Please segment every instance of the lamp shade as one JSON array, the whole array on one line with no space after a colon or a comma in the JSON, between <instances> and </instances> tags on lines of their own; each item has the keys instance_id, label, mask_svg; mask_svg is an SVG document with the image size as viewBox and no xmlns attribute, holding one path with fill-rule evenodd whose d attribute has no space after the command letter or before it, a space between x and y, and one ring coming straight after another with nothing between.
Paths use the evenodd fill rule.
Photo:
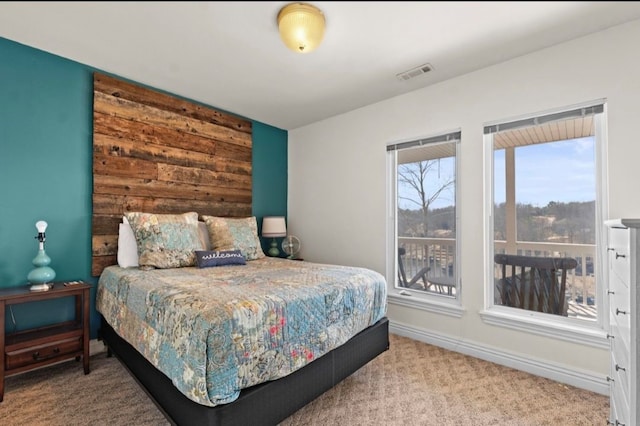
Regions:
<instances>
[{"instance_id":1,"label":"lamp shade","mask_svg":"<svg viewBox=\"0 0 640 426\"><path fill-rule=\"evenodd\" d=\"M321 10L309 4L303 3L291 3L280 10L277 20L280 36L286 46L293 51L300 53L309 53L318 47L324 37L325 17Z\"/></svg>"},{"instance_id":2,"label":"lamp shade","mask_svg":"<svg viewBox=\"0 0 640 426\"><path fill-rule=\"evenodd\" d=\"M262 227L262 236L265 237L275 238L278 237L285 237L287 233L286 229L285 218L278 216L268 216L263 218Z\"/></svg>"}]
</instances>

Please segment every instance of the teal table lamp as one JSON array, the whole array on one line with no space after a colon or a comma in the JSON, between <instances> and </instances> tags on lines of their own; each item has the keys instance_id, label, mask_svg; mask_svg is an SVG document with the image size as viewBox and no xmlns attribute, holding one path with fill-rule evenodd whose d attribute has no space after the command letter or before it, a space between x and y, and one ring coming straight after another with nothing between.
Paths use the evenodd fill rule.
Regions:
<instances>
[{"instance_id":1,"label":"teal table lamp","mask_svg":"<svg viewBox=\"0 0 640 426\"><path fill-rule=\"evenodd\" d=\"M48 225L46 221L38 221L35 225L38 231L38 235L35 237L39 242L39 250L32 262L35 268L30 271L27 277L28 281L32 284L31 290L47 290L51 287L48 284L55 278L56 274L52 268L48 266L51 262L50 257L46 254L44 246L45 239L45 232Z\"/></svg>"},{"instance_id":2,"label":"teal table lamp","mask_svg":"<svg viewBox=\"0 0 640 426\"><path fill-rule=\"evenodd\" d=\"M276 257L280 255L280 251L276 242L276 238L281 237L285 237L287 232L286 230L285 217L276 216L267 216L263 218L262 227L262 236L266 238L273 238L269 249L267 253L269 256Z\"/></svg>"}]
</instances>

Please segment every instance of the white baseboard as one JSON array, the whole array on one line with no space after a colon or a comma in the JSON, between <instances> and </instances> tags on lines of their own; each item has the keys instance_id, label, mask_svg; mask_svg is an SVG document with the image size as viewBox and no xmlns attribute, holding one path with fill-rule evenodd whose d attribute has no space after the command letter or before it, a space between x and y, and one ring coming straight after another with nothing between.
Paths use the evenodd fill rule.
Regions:
<instances>
[{"instance_id":1,"label":"white baseboard","mask_svg":"<svg viewBox=\"0 0 640 426\"><path fill-rule=\"evenodd\" d=\"M511 353L497 348L486 346L472 341L455 339L449 336L422 329L396 321L390 320L390 333L410 338L484 360L526 372L604 395L609 395L609 385L605 376L571 368L565 365L557 364L542 360L538 360L518 354Z\"/></svg>"}]
</instances>

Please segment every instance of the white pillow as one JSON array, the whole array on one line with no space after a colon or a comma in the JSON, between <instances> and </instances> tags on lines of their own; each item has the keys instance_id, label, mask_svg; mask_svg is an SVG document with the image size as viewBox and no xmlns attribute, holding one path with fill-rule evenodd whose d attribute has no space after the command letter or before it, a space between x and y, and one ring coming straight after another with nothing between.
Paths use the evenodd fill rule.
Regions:
<instances>
[{"instance_id":1,"label":"white pillow","mask_svg":"<svg viewBox=\"0 0 640 426\"><path fill-rule=\"evenodd\" d=\"M203 243L205 247L205 250L210 251L211 249L211 244L209 236L209 234L207 226L205 222L200 221L199 220L198 225L200 236L200 238Z\"/></svg>"},{"instance_id":2,"label":"white pillow","mask_svg":"<svg viewBox=\"0 0 640 426\"><path fill-rule=\"evenodd\" d=\"M138 256L136 240L132 229L126 218L124 218L123 223L119 224L118 250L117 257L118 265L123 268L132 267L138 267Z\"/></svg>"},{"instance_id":3,"label":"white pillow","mask_svg":"<svg viewBox=\"0 0 640 426\"><path fill-rule=\"evenodd\" d=\"M132 229L126 217L123 217L123 223L119 224L118 250L117 257L118 265L123 268L139 266L138 258L137 243ZM198 222L198 227L201 241L203 242L206 251L211 250L211 246L207 227L204 222Z\"/></svg>"}]
</instances>

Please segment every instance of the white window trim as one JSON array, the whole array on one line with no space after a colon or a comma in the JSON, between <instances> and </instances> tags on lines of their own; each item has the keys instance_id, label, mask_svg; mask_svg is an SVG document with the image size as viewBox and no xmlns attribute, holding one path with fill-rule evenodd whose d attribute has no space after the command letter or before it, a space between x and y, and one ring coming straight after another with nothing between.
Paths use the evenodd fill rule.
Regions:
<instances>
[{"instance_id":1,"label":"white window trim","mask_svg":"<svg viewBox=\"0 0 640 426\"><path fill-rule=\"evenodd\" d=\"M396 262L397 244L396 226L397 204L397 150L387 152L386 178L387 220L386 245L387 249L386 264L386 276L388 291L388 301L392 304L459 318L467 311L462 306L462 281L460 275L460 253L461 249L460 238L460 193L459 189L460 165L460 159L459 152L461 140L456 140L456 189L455 193L456 203L456 261L454 274L457 278L456 294L455 298L443 295L433 294L397 287L397 266Z\"/></svg>"},{"instance_id":2,"label":"white window trim","mask_svg":"<svg viewBox=\"0 0 640 426\"><path fill-rule=\"evenodd\" d=\"M596 322L590 323L571 318L557 318L547 314L494 305L493 268L486 266L485 271L485 309L479 313L485 323L498 326L604 349L608 349L611 345L607 338L608 320L608 299L604 293L605 286L601 284L596 288L598 300L598 317ZM605 99L583 105L603 104L604 108L600 119L595 120L596 152L596 181L597 199L596 224L603 224L608 215L608 198L606 180L607 175L606 123L607 105ZM494 250L493 204L494 200L493 163L493 134L484 134L485 176L485 194L491 194L485 198L484 216L486 220L485 227L488 231L485 243L485 265L492 265ZM607 277L604 263L606 247L606 241L596 240L597 251L596 262L597 279L599 283L604 283ZM563 110L581 107L577 105ZM597 232L597 239L602 234Z\"/></svg>"},{"instance_id":3,"label":"white window trim","mask_svg":"<svg viewBox=\"0 0 640 426\"><path fill-rule=\"evenodd\" d=\"M516 308L501 307L496 305L488 308L479 313L484 322L488 324L553 338L603 349L607 349L611 346L607 338L607 333L603 329L596 325L580 324L572 321L583 321L574 319L567 319L568 321L560 321L559 319L551 318L551 314L547 314L529 311L525 311L522 313L516 313Z\"/></svg>"},{"instance_id":4,"label":"white window trim","mask_svg":"<svg viewBox=\"0 0 640 426\"><path fill-rule=\"evenodd\" d=\"M418 292L407 289L398 290L394 285L393 290L389 290L388 295L388 303L400 306L407 307L433 313L446 315L457 318L461 318L466 311L457 300L446 297L447 299L441 302L431 299L435 297L445 298L444 296L432 295L428 295L429 298L423 296Z\"/></svg>"}]
</instances>

